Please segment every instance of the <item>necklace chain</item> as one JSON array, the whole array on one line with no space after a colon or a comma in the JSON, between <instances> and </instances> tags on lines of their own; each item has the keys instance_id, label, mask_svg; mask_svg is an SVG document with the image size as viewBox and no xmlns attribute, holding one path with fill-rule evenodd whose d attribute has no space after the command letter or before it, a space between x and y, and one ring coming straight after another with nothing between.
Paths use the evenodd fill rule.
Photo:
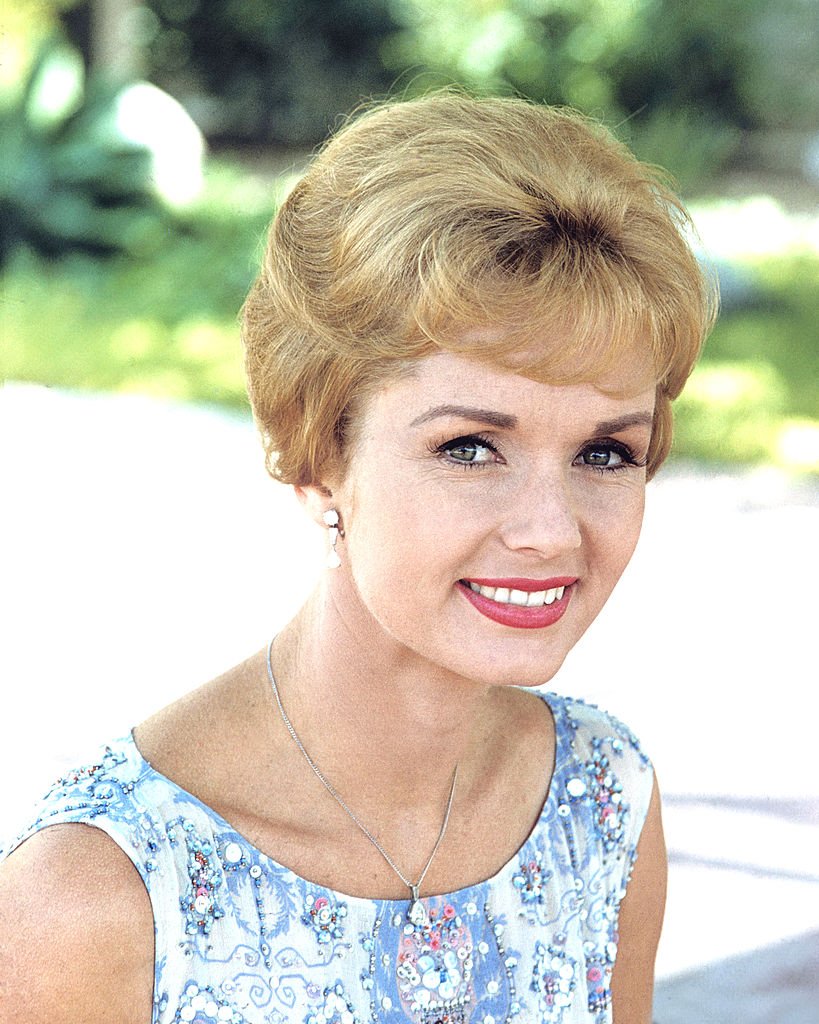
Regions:
<instances>
[{"instance_id":1,"label":"necklace chain","mask_svg":"<svg viewBox=\"0 0 819 1024\"><path fill-rule=\"evenodd\" d=\"M411 882L398 867L393 859L378 840L361 821L325 776L307 751L285 712L272 668L272 653L273 639L271 639L267 651L267 671L273 693L282 719L293 740L316 776L325 788L375 848L406 887L411 891L413 910L419 899L418 892L446 833L454 798L458 769L457 763L454 770L445 814L440 831L431 853L416 883Z\"/></svg>"}]
</instances>

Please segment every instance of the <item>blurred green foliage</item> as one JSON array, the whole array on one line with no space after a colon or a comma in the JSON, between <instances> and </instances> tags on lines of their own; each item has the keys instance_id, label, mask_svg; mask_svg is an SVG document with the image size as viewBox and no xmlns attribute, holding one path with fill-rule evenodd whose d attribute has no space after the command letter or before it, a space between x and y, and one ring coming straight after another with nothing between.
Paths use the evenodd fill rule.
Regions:
<instances>
[{"instance_id":1,"label":"blurred green foliage","mask_svg":"<svg viewBox=\"0 0 819 1024\"><path fill-rule=\"evenodd\" d=\"M163 246L137 260L121 255L103 262L78 252L55 263L25 247L18 247L3 275L4 376L14 380L41 382L71 388L129 391L234 405L245 404L236 317L258 262L258 253L276 198L276 192L229 167L214 164L209 171L206 195L197 207L178 217Z\"/></svg>"},{"instance_id":2,"label":"blurred green foliage","mask_svg":"<svg viewBox=\"0 0 819 1024\"><path fill-rule=\"evenodd\" d=\"M816 312L816 296L819 292L819 254L795 252L788 256L756 261L752 268L754 285L750 302L722 315L706 347L704 357L677 404L676 455L721 462L773 462L798 471L819 472L819 327Z\"/></svg>"},{"instance_id":3,"label":"blurred green foliage","mask_svg":"<svg viewBox=\"0 0 819 1024\"><path fill-rule=\"evenodd\" d=\"M363 97L388 90L394 74L380 61L379 50L385 39L397 29L386 0L159 0L149 0L143 6L137 23L151 79L186 102L209 136L235 141L263 141L298 146L312 146L325 136L339 114L356 106Z\"/></svg>"},{"instance_id":4,"label":"blurred green foliage","mask_svg":"<svg viewBox=\"0 0 819 1024\"><path fill-rule=\"evenodd\" d=\"M643 158L666 165L686 187L700 182L737 153L744 129L813 128L819 95L815 56L819 48L819 24L813 0L627 0L269 0L147 0L139 22L150 78L186 101L211 137L310 146L323 137L335 117L368 96L389 91L412 94L443 84L458 83L483 92L515 92L539 101L572 105L622 127L621 134Z\"/></svg>"},{"instance_id":5,"label":"blurred green foliage","mask_svg":"<svg viewBox=\"0 0 819 1024\"><path fill-rule=\"evenodd\" d=\"M84 70L77 52L56 38L42 44L34 62L15 93L6 96L0 110L0 266L22 244L50 256L75 248L102 255L121 250L133 252L162 238L165 226L162 208L151 191L151 155L143 148L125 140L116 128L119 89L97 77L86 86Z\"/></svg>"},{"instance_id":6,"label":"blurred green foliage","mask_svg":"<svg viewBox=\"0 0 819 1024\"><path fill-rule=\"evenodd\" d=\"M813 0L514 0L132 0L123 10L121 31L148 78L182 101L211 140L308 148L320 141L339 116L372 95L410 94L454 82L482 92L516 92L536 100L573 105L621 128L619 133L644 158L667 166L689 191L742 152L743 133L751 129L814 131L819 103L819 13ZM17 0L8 38L30 40L62 18L89 53L94 0ZM0 39L6 69L19 69L20 59Z\"/></svg>"},{"instance_id":7,"label":"blurred green foliage","mask_svg":"<svg viewBox=\"0 0 819 1024\"><path fill-rule=\"evenodd\" d=\"M619 133L642 158L668 167L685 188L694 186L724 165L738 150L744 129L814 126L819 94L815 57L819 43L819 23L812 0L719 0L504 0L394 0L393 8L405 27L388 43L385 58L395 69L417 65L483 91L519 93L534 100L573 106L620 126Z\"/></svg>"}]
</instances>

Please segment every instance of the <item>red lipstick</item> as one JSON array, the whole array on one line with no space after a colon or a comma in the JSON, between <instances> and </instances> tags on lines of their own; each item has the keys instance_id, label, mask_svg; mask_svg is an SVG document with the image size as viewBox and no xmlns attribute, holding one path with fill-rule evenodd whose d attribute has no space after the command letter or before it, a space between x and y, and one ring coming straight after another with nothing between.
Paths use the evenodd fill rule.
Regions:
<instances>
[{"instance_id":1,"label":"red lipstick","mask_svg":"<svg viewBox=\"0 0 819 1024\"><path fill-rule=\"evenodd\" d=\"M518 578L459 580L457 586L466 599L484 616L500 624L516 628L544 628L558 621L566 611L573 592L572 585L577 582L577 577L558 577L545 580L537 580ZM529 593L564 588L564 594L549 605L523 606L495 601L471 589L469 583L480 586L520 590Z\"/></svg>"}]
</instances>

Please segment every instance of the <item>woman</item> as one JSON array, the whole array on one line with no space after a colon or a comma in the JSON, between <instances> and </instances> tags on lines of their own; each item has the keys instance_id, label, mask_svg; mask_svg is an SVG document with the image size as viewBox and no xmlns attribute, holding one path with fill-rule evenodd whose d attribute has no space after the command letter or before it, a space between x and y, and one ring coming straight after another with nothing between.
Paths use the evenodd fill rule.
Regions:
<instances>
[{"instance_id":1,"label":"woman","mask_svg":"<svg viewBox=\"0 0 819 1024\"><path fill-rule=\"evenodd\" d=\"M645 486L671 445L671 404L689 375L710 319L709 293L681 233L685 215L655 176L597 126L579 116L517 101L444 94L373 109L348 125L324 148L276 216L262 270L243 311L249 391L273 476L294 486L307 511L327 533L328 566L319 587L295 619L256 656L152 718L56 785L0 873L7 937L4 1019L34 1021L343 1022L649 1022L653 965L663 912L665 867L659 800L650 764L632 734L615 719L574 699L529 692L550 679L603 605L632 554L640 526Z\"/></svg>"}]
</instances>

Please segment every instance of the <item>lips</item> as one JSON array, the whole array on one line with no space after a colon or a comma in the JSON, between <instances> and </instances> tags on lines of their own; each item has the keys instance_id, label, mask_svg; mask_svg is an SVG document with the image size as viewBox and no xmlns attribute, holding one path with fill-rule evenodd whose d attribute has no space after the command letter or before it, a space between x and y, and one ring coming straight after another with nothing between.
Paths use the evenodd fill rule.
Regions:
<instances>
[{"instance_id":1,"label":"lips","mask_svg":"<svg viewBox=\"0 0 819 1024\"><path fill-rule=\"evenodd\" d=\"M486 617L498 623L516 628L543 628L552 624L560 619L568 606L577 577L559 577L543 580L516 578L492 579L463 579L458 581L458 589L475 608Z\"/></svg>"}]
</instances>

